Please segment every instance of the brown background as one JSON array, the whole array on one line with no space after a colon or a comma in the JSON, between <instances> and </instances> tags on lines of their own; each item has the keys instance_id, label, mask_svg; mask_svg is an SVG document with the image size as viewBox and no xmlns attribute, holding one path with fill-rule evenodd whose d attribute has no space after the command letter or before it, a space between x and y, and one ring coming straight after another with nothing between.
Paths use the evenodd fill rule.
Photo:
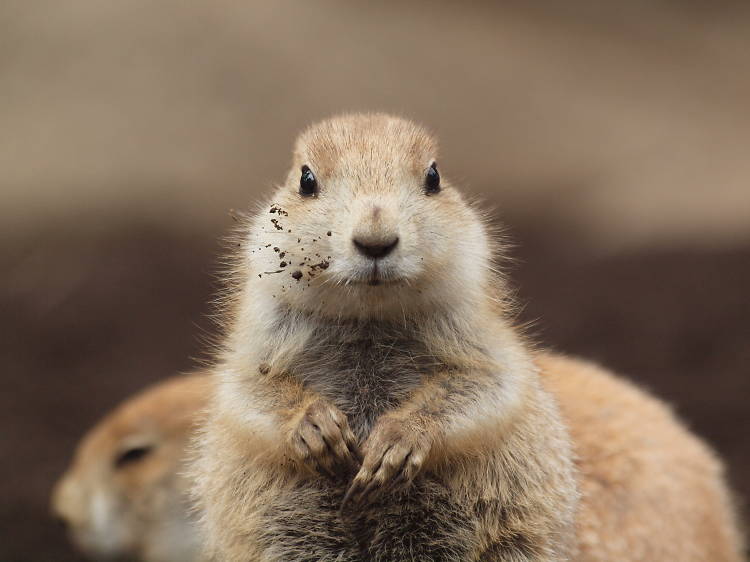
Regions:
<instances>
[{"instance_id":1,"label":"brown background","mask_svg":"<svg viewBox=\"0 0 750 562\"><path fill-rule=\"evenodd\" d=\"M464 3L303 1L186 3L172 0L107 3L9 0L0 6L0 359L2 363L0 407L0 561L78 560L47 513L47 495L80 435L113 405L145 384L194 365L204 348L201 339L213 329L206 318L221 235L229 228L228 208L250 208L258 195L284 176L293 135L310 121L344 110L385 110L416 118L442 138L441 171L490 204L514 241L512 275L531 331L540 343L598 360L666 398L726 458L738 498L750 496L750 447L747 442L750 348L750 9L745 2L669 2Z\"/></svg>"}]
</instances>

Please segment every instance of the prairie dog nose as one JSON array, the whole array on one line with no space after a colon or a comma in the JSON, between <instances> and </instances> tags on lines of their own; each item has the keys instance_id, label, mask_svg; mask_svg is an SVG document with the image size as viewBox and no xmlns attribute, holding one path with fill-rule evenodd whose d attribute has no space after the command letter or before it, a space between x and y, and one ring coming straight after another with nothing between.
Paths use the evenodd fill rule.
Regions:
<instances>
[{"instance_id":1,"label":"prairie dog nose","mask_svg":"<svg viewBox=\"0 0 750 562\"><path fill-rule=\"evenodd\" d=\"M398 236L394 236L386 239L371 239L354 237L353 242L358 251L364 255L375 259L382 258L390 254L397 245L399 240Z\"/></svg>"},{"instance_id":2,"label":"prairie dog nose","mask_svg":"<svg viewBox=\"0 0 750 562\"><path fill-rule=\"evenodd\" d=\"M73 527L81 525L86 519L85 507L78 487L67 477L57 483L53 491L52 497L51 508L52 516L56 519L63 522L68 527Z\"/></svg>"}]
</instances>

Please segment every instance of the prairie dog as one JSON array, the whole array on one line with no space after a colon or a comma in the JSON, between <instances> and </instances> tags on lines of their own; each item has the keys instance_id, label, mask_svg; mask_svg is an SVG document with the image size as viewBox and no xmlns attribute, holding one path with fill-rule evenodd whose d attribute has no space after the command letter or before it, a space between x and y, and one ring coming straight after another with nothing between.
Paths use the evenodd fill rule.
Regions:
<instances>
[{"instance_id":1,"label":"prairie dog","mask_svg":"<svg viewBox=\"0 0 750 562\"><path fill-rule=\"evenodd\" d=\"M186 445L209 395L210 380L206 375L195 374L170 378L139 393L116 408L88 432L77 447L72 464L56 485L52 497L52 511L68 525L72 540L80 550L93 559L137 559L146 562L187 562L201 560L201 547L196 535L195 516L191 513L187 481L182 474Z\"/></svg>"},{"instance_id":2,"label":"prairie dog","mask_svg":"<svg viewBox=\"0 0 750 562\"><path fill-rule=\"evenodd\" d=\"M215 369L215 392L196 449L192 471L208 556L218 561L323 560L473 560L515 562L578 560L580 481L568 428L552 394L543 387L536 358L512 324L502 278L494 271L493 258L498 249L482 217L438 171L435 140L418 125L391 116L372 114L341 116L310 127L296 140L291 171L271 199L246 221L227 289L226 333Z\"/></svg>"},{"instance_id":3,"label":"prairie dog","mask_svg":"<svg viewBox=\"0 0 750 562\"><path fill-rule=\"evenodd\" d=\"M347 115L313 126L298 138L288 179L247 223L230 286L227 334L216 369L217 388L197 449L196 488L209 554L219 561L276 560L565 560L573 547L573 522L578 496L569 439L552 397L541 388L531 355L504 316L503 287L491 264L495 249L482 218L438 172L435 141L420 126L385 115Z\"/></svg>"}]
</instances>

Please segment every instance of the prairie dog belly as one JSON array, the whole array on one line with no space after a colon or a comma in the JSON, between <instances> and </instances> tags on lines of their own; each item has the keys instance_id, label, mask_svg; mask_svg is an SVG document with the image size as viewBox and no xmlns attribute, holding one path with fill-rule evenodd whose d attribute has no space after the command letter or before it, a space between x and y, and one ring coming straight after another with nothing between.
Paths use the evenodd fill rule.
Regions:
<instances>
[{"instance_id":1,"label":"prairie dog belly","mask_svg":"<svg viewBox=\"0 0 750 562\"><path fill-rule=\"evenodd\" d=\"M384 496L366 509L342 514L340 509L350 481L346 476L335 480L325 476L309 476L290 480L270 473L266 476L273 482L267 488L275 490L258 503L264 507L259 528L264 529L263 541L268 559L289 560L325 560L330 552L340 552L340 560L396 560L400 553L411 550L424 560L467 560L475 546L472 508L454 498L450 486L437 475L425 470L412 484L409 490ZM403 333L403 328L373 323L348 323L343 326L317 330L304 351L296 358L291 374L311 390L331 401L346 414L350 425L360 443L364 443L377 419L385 412L395 410L432 372L445 367L421 344ZM310 540L311 536L317 537L314 545Z\"/></svg>"},{"instance_id":2,"label":"prairie dog belly","mask_svg":"<svg viewBox=\"0 0 750 562\"><path fill-rule=\"evenodd\" d=\"M423 378L439 367L438 361L430 355L423 345L410 338L399 329L377 324L352 325L348 324L333 330L326 328L313 337L307 348L295 362L292 374L307 387L333 402L348 417L350 426L361 442L365 439L377 418L386 411L395 409L419 385Z\"/></svg>"},{"instance_id":3,"label":"prairie dog belly","mask_svg":"<svg viewBox=\"0 0 750 562\"><path fill-rule=\"evenodd\" d=\"M258 518L258 528L261 532L260 543L266 560L328 560L332 552L338 553L336 560L364 562L372 560L397 561L402 552L412 552L415 560L469 560L476 549L476 515L472 506L453 497L450 487L433 474L425 473L415 480L408 491L385 496L365 509L341 515L340 507L348 486L347 480L335 482L323 477L291 481L276 481L266 489L274 491L261 496L258 503L265 506ZM274 480L273 474L267 474L270 480ZM484 506L493 507L499 511L501 506Z\"/></svg>"}]
</instances>

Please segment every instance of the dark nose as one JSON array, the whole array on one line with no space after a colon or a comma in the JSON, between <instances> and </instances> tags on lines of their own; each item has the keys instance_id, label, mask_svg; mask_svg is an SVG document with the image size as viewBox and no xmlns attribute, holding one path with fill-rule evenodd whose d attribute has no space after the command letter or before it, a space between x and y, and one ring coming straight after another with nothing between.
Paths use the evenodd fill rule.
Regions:
<instances>
[{"instance_id":1,"label":"dark nose","mask_svg":"<svg viewBox=\"0 0 750 562\"><path fill-rule=\"evenodd\" d=\"M392 239L387 241L379 241L375 243L368 241L364 241L354 238L353 242L358 251L364 255L376 259L384 257L391 253L398 243L399 239L397 236Z\"/></svg>"}]
</instances>

